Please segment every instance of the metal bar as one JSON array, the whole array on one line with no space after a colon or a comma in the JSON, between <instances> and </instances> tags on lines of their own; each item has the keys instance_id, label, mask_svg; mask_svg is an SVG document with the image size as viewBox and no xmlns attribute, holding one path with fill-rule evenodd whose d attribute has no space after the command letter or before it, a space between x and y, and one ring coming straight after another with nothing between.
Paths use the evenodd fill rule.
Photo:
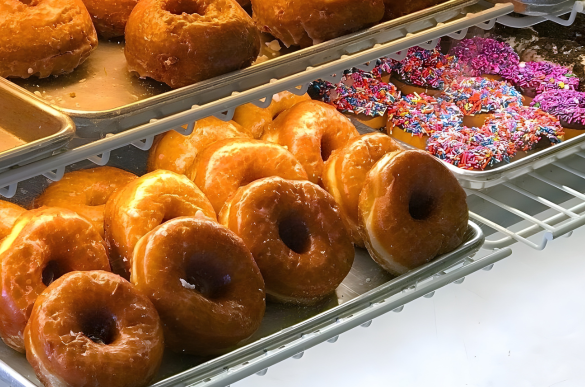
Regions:
<instances>
[{"instance_id":1,"label":"metal bar","mask_svg":"<svg viewBox=\"0 0 585 387\"><path fill-rule=\"evenodd\" d=\"M515 191L536 201L549 207L550 208L560 212L572 218L576 218L580 216L544 198L535 195L511 183L503 183L503 185Z\"/></svg>"}]
</instances>

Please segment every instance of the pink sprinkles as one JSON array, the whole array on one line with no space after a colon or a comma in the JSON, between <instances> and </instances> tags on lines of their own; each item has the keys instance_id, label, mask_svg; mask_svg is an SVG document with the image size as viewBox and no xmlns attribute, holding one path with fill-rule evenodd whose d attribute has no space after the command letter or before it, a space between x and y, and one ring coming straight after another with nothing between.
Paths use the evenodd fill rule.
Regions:
<instances>
[{"instance_id":1,"label":"pink sprinkles","mask_svg":"<svg viewBox=\"0 0 585 387\"><path fill-rule=\"evenodd\" d=\"M480 76L485 74L500 75L507 79L513 79L518 74L519 57L517 53L506 43L489 38L475 37L471 39L464 39L456 46L450 50L450 54L458 57L460 65L465 74L469 76Z\"/></svg>"},{"instance_id":2,"label":"pink sprinkles","mask_svg":"<svg viewBox=\"0 0 585 387\"><path fill-rule=\"evenodd\" d=\"M539 108L555 116L564 122L571 124L585 125L585 93L576 91L566 90L550 90L536 96L532 102L531 106Z\"/></svg>"},{"instance_id":3,"label":"pink sprinkles","mask_svg":"<svg viewBox=\"0 0 585 387\"><path fill-rule=\"evenodd\" d=\"M569 68L544 61L545 62L528 62L519 64L519 71L515 78L508 79L517 86L530 91L534 91L536 95L549 90L563 89L568 90L576 90L579 86L579 78L571 72Z\"/></svg>"}]
</instances>

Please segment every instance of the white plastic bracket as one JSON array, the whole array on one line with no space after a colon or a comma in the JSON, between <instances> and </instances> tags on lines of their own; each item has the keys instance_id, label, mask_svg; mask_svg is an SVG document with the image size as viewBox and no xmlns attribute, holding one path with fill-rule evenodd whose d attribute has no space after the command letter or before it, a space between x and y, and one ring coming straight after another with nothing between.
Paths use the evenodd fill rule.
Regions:
<instances>
[{"instance_id":1,"label":"white plastic bracket","mask_svg":"<svg viewBox=\"0 0 585 387\"><path fill-rule=\"evenodd\" d=\"M89 157L87 159L95 164L99 166L103 166L107 164L110 158L110 151L105 151L100 156L100 154Z\"/></svg>"},{"instance_id":2,"label":"white plastic bracket","mask_svg":"<svg viewBox=\"0 0 585 387\"><path fill-rule=\"evenodd\" d=\"M251 102L254 105L260 108L266 108L271 104L273 96L271 95L270 95L260 100L255 100Z\"/></svg>"},{"instance_id":3,"label":"white plastic bracket","mask_svg":"<svg viewBox=\"0 0 585 387\"><path fill-rule=\"evenodd\" d=\"M53 170L47 171L43 173L43 177L44 176L53 181L57 181L61 180L65 172L65 166L63 166Z\"/></svg>"},{"instance_id":4,"label":"white plastic bracket","mask_svg":"<svg viewBox=\"0 0 585 387\"><path fill-rule=\"evenodd\" d=\"M224 111L213 114L215 117L221 120L226 122L232 120L235 111L235 107L232 107Z\"/></svg>"},{"instance_id":5,"label":"white plastic bracket","mask_svg":"<svg viewBox=\"0 0 585 387\"><path fill-rule=\"evenodd\" d=\"M463 29L459 31L447 35L450 37L457 40L462 40L467 35L468 29L466 28Z\"/></svg>"},{"instance_id":6,"label":"white plastic bracket","mask_svg":"<svg viewBox=\"0 0 585 387\"><path fill-rule=\"evenodd\" d=\"M7 198L12 198L16 194L17 188L18 183L13 183L15 184L11 184L5 187L1 187L0 190L0 195L1 195Z\"/></svg>"},{"instance_id":7,"label":"white plastic bracket","mask_svg":"<svg viewBox=\"0 0 585 387\"><path fill-rule=\"evenodd\" d=\"M147 151L152 147L154 139L154 135L151 135L142 140L135 141L131 143L132 145L141 150L146 151Z\"/></svg>"},{"instance_id":8,"label":"white plastic bracket","mask_svg":"<svg viewBox=\"0 0 585 387\"><path fill-rule=\"evenodd\" d=\"M509 15L502 16L497 18L497 23L514 28L524 28L532 26L548 20L564 26L569 26L573 24L578 13L584 13L585 3L584 1L576 1L571 10L550 15L538 16L529 16L521 18L509 16ZM570 12L569 19L562 19L559 17Z\"/></svg>"}]
</instances>

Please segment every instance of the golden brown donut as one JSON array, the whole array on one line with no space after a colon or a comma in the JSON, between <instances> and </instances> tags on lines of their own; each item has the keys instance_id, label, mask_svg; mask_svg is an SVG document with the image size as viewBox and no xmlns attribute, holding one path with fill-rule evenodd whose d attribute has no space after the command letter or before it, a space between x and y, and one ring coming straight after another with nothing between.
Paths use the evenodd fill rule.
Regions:
<instances>
[{"instance_id":1,"label":"golden brown donut","mask_svg":"<svg viewBox=\"0 0 585 387\"><path fill-rule=\"evenodd\" d=\"M288 91L284 91L274 95L270 104L267 108L260 108L251 103L242 105L236 108L234 113L233 120L242 126L246 132L250 134L254 138L260 138L266 126L283 111L290 108L300 102L312 99L306 94L299 96Z\"/></svg>"},{"instance_id":2,"label":"golden brown donut","mask_svg":"<svg viewBox=\"0 0 585 387\"><path fill-rule=\"evenodd\" d=\"M442 3L446 2L448 0L414 0L404 1L388 0L384 0L385 8L384 21L392 20L403 16L423 10Z\"/></svg>"},{"instance_id":3,"label":"golden brown donut","mask_svg":"<svg viewBox=\"0 0 585 387\"><path fill-rule=\"evenodd\" d=\"M388 272L399 275L428 262L439 255L453 250L461 244L467 229L468 215L465 192L461 187L454 176L442 162L424 151L417 150L388 153L380 159L369 172L359 199L359 220L366 247L373 259Z\"/></svg>"},{"instance_id":4,"label":"golden brown donut","mask_svg":"<svg viewBox=\"0 0 585 387\"><path fill-rule=\"evenodd\" d=\"M358 216L358 206L360 194L369 171L378 160L387 153L400 151L404 149L387 135L380 133L370 133L353 139L344 147L333 152L325 164L322 178L324 187L333 197L339 206L344 223L351 236L354 243L360 247L364 247L363 239L360 234Z\"/></svg>"},{"instance_id":5,"label":"golden brown donut","mask_svg":"<svg viewBox=\"0 0 585 387\"><path fill-rule=\"evenodd\" d=\"M139 77L149 77L175 88L186 86L207 79L250 66L260 53L260 37L251 18L235 0L141 0L133 10L128 21L125 33L126 42L125 51L129 71L138 73Z\"/></svg>"},{"instance_id":6,"label":"golden brown donut","mask_svg":"<svg viewBox=\"0 0 585 387\"><path fill-rule=\"evenodd\" d=\"M154 377L161 363L164 347L162 327L156 310L148 298L136 290L131 284L115 274L102 271L69 272L50 285L37 299L24 333L27 359L33 368L38 378L46 387L81 386L135 387L147 385Z\"/></svg>"},{"instance_id":7,"label":"golden brown donut","mask_svg":"<svg viewBox=\"0 0 585 387\"><path fill-rule=\"evenodd\" d=\"M96 48L98 43L97 36L89 14L81 0L0 0L0 77L8 77L27 78L33 75L40 78L69 73L86 60L92 50Z\"/></svg>"},{"instance_id":8,"label":"golden brown donut","mask_svg":"<svg viewBox=\"0 0 585 387\"><path fill-rule=\"evenodd\" d=\"M302 164L311 182L321 184L321 177L324 163L333 151L346 145L349 140L359 135L356 129L349 119L337 111L335 107L319 101L306 101L297 104L280 114L272 123L268 125L262 137L263 140L279 144L287 148Z\"/></svg>"},{"instance_id":9,"label":"golden brown donut","mask_svg":"<svg viewBox=\"0 0 585 387\"><path fill-rule=\"evenodd\" d=\"M384 0L317 0L313 1L307 0L300 1L282 0L251 0L254 20L259 30L272 34L288 47L293 45L306 47L369 27L380 21L384 15Z\"/></svg>"},{"instance_id":10,"label":"golden brown donut","mask_svg":"<svg viewBox=\"0 0 585 387\"><path fill-rule=\"evenodd\" d=\"M194 183L184 176L165 170L157 170L132 181L110 198L106 204L104 216L105 238L113 271L129 280L134 248L139 239L160 224L177 217L186 216L194 216L200 211L209 218L216 220L216 215L210 202Z\"/></svg>"},{"instance_id":11,"label":"golden brown donut","mask_svg":"<svg viewBox=\"0 0 585 387\"><path fill-rule=\"evenodd\" d=\"M311 182L287 180L277 177L262 178L239 189L226 203L219 216L220 223L229 228L241 237L252 253L265 281L267 294L277 301L301 304L313 304L333 293L349 272L353 263L354 251L351 241L341 219L335 200L324 190Z\"/></svg>"},{"instance_id":12,"label":"golden brown donut","mask_svg":"<svg viewBox=\"0 0 585 387\"><path fill-rule=\"evenodd\" d=\"M38 296L53 280L70 271L109 270L110 267L103 239L89 221L72 211L58 208L43 208L26 212L18 218L11 232L0 244L0 289L0 336L7 345L20 352L24 352L23 333L33 305Z\"/></svg>"},{"instance_id":13,"label":"golden brown donut","mask_svg":"<svg viewBox=\"0 0 585 387\"><path fill-rule=\"evenodd\" d=\"M201 152L186 174L203 192L212 204L218 214L226 200L241 186L265 177L276 176L293 180L307 180L307 174L298 160L284 148L278 145L259 140L247 139L227 139L216 142Z\"/></svg>"},{"instance_id":14,"label":"golden brown donut","mask_svg":"<svg viewBox=\"0 0 585 387\"><path fill-rule=\"evenodd\" d=\"M173 130L167 132L157 139L150 151L147 166L149 172L158 169L166 169L181 174L185 174L187 170L191 165L199 152L216 141L229 138L247 138L243 128L234 121L225 122L215 117L207 117L196 122L192 134L187 137Z\"/></svg>"},{"instance_id":15,"label":"golden brown donut","mask_svg":"<svg viewBox=\"0 0 585 387\"><path fill-rule=\"evenodd\" d=\"M139 0L82 0L92 18L94 26L99 36L108 39L116 37L124 36L125 27L129 17L133 9Z\"/></svg>"},{"instance_id":16,"label":"golden brown donut","mask_svg":"<svg viewBox=\"0 0 585 387\"><path fill-rule=\"evenodd\" d=\"M235 233L210 220L186 217L171 220L153 230L140 239L135 249L131 279L136 288L151 299L159 313L163 325L166 346L175 352L199 355L216 355L227 351L254 333L259 327L265 311L265 300L264 281L252 255L244 243Z\"/></svg>"},{"instance_id":17,"label":"golden brown donut","mask_svg":"<svg viewBox=\"0 0 585 387\"><path fill-rule=\"evenodd\" d=\"M19 206L10 202L0 200L0 241L9 234L11 230L13 225L19 216L27 210Z\"/></svg>"},{"instance_id":18,"label":"golden brown donut","mask_svg":"<svg viewBox=\"0 0 585 387\"><path fill-rule=\"evenodd\" d=\"M45 191L34 201L34 207L37 208L42 206L66 208L74 211L88 219L102 236L104 235L104 213L105 205L110 196L130 182L138 177L134 174L114 167L106 166L76 171L65 174L62 179L49 185Z\"/></svg>"}]
</instances>

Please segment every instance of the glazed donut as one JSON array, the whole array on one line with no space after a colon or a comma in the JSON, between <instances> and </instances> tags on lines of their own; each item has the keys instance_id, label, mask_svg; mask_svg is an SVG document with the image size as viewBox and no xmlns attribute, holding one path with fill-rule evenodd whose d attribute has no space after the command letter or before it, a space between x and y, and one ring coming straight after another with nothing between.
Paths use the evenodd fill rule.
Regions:
<instances>
[{"instance_id":1,"label":"glazed donut","mask_svg":"<svg viewBox=\"0 0 585 387\"><path fill-rule=\"evenodd\" d=\"M129 271L131 267L133 250L138 240L161 223L180 216L193 216L200 211L209 218L216 220L216 215L210 202L194 183L184 176L165 170L157 170L132 181L110 198L106 204L104 219L105 239L112 267L112 271L128 279L130 275Z\"/></svg>"},{"instance_id":2,"label":"glazed donut","mask_svg":"<svg viewBox=\"0 0 585 387\"><path fill-rule=\"evenodd\" d=\"M102 238L89 221L70 210L57 208L45 208L28 211L18 218L10 233L0 244L0 285L1 289L0 304L0 336L7 345L20 352L24 352L23 333L33 305L40 294L53 280L70 271L110 270L106 249Z\"/></svg>"},{"instance_id":3,"label":"glazed donut","mask_svg":"<svg viewBox=\"0 0 585 387\"><path fill-rule=\"evenodd\" d=\"M279 144L287 148L298 160L304 168L311 182L320 184L323 167L324 163L333 151L346 145L349 140L359 135L356 129L349 119L337 111L334 107L319 101L306 101L298 104L280 114L272 123L268 125L262 137L263 140Z\"/></svg>"},{"instance_id":4,"label":"glazed donut","mask_svg":"<svg viewBox=\"0 0 585 387\"><path fill-rule=\"evenodd\" d=\"M201 152L186 174L203 192L209 200L218 214L225 202L239 187L261 178L275 176L293 180L307 180L307 174L298 160L284 148L278 145L259 140L247 139L229 139L216 142Z\"/></svg>"},{"instance_id":5,"label":"glazed donut","mask_svg":"<svg viewBox=\"0 0 585 387\"><path fill-rule=\"evenodd\" d=\"M149 153L147 164L147 170L150 172L159 169L163 169L175 172L181 174L185 174L194 161L198 153L211 144L219 140L231 138L248 138L241 126L233 121L226 122L214 117L207 117L196 122L192 134L185 136L173 130L169 131L157 138Z\"/></svg>"},{"instance_id":6,"label":"glazed donut","mask_svg":"<svg viewBox=\"0 0 585 387\"><path fill-rule=\"evenodd\" d=\"M92 18L94 26L99 36L108 39L116 37L124 36L126 24L133 9L139 0L82 0Z\"/></svg>"},{"instance_id":7,"label":"glazed donut","mask_svg":"<svg viewBox=\"0 0 585 387\"><path fill-rule=\"evenodd\" d=\"M451 172L438 160L423 151L414 150L387 154L378 161L368 174L359 201L359 221L363 231L366 248L374 260L383 268L392 274L400 275L430 261L437 256L453 250L461 244L467 229L468 213L465 193Z\"/></svg>"},{"instance_id":8,"label":"glazed donut","mask_svg":"<svg viewBox=\"0 0 585 387\"><path fill-rule=\"evenodd\" d=\"M131 284L115 274L102 271L69 272L51 284L37 299L24 333L27 359L33 368L37 377L47 387L82 386L134 387L147 385L154 377L162 361L164 346L162 327L156 310L148 298L136 290Z\"/></svg>"},{"instance_id":9,"label":"glazed donut","mask_svg":"<svg viewBox=\"0 0 585 387\"><path fill-rule=\"evenodd\" d=\"M251 103L242 105L236 108L234 113L233 120L242 126L246 132L252 137L257 139L260 138L266 126L283 111L290 108L298 103L307 100L311 98L306 94L299 96L284 90L283 92L273 95L271 104L266 108L260 108Z\"/></svg>"},{"instance_id":10,"label":"glazed donut","mask_svg":"<svg viewBox=\"0 0 585 387\"><path fill-rule=\"evenodd\" d=\"M104 233L104 213L105 205L110 196L137 177L136 175L114 167L106 166L66 173L62 179L49 185L41 195L35 199L33 206L37 208L42 206L66 208L76 212L90 221L102 237Z\"/></svg>"},{"instance_id":11,"label":"glazed donut","mask_svg":"<svg viewBox=\"0 0 585 387\"><path fill-rule=\"evenodd\" d=\"M149 77L175 88L182 87L250 66L260 53L260 40L259 35L250 17L235 0L140 0L133 10L128 21L125 33L126 40L125 51L129 71L137 73L141 77Z\"/></svg>"},{"instance_id":12,"label":"glazed donut","mask_svg":"<svg viewBox=\"0 0 585 387\"><path fill-rule=\"evenodd\" d=\"M242 240L233 232L212 221L186 217L171 220L145 235L136 246L133 262L131 281L141 293L147 295L154 304L162 320L166 347L176 352L202 356L220 354L234 347L241 341L251 336L259 327L265 312L265 295L263 278L250 252Z\"/></svg>"},{"instance_id":13,"label":"glazed donut","mask_svg":"<svg viewBox=\"0 0 585 387\"><path fill-rule=\"evenodd\" d=\"M26 212L26 209L19 206L10 202L0 200L0 241L9 234L15 222L19 216Z\"/></svg>"},{"instance_id":14,"label":"glazed donut","mask_svg":"<svg viewBox=\"0 0 585 387\"><path fill-rule=\"evenodd\" d=\"M462 124L463 118L463 114L455 104L441 100L425 94L412 94L405 96L393 105L389 107L388 114L388 121L386 127L387 133L396 139L417 148L424 150L429 136L438 131L443 131L450 128L457 128Z\"/></svg>"},{"instance_id":15,"label":"glazed donut","mask_svg":"<svg viewBox=\"0 0 585 387\"><path fill-rule=\"evenodd\" d=\"M520 60L519 56L509 44L491 38L475 37L468 39L463 39L455 46L450 49L449 53L457 57L462 71L465 76L476 77L485 77L495 80L508 79L512 79L516 77L518 73Z\"/></svg>"},{"instance_id":16,"label":"glazed donut","mask_svg":"<svg viewBox=\"0 0 585 387\"><path fill-rule=\"evenodd\" d=\"M97 47L98 39L90 16L81 0L0 0L0 59L0 77L28 78L33 75L42 78L69 73L86 60L90 53Z\"/></svg>"},{"instance_id":17,"label":"glazed donut","mask_svg":"<svg viewBox=\"0 0 585 387\"><path fill-rule=\"evenodd\" d=\"M385 8L384 21L392 20L400 17L420 11L445 2L448 0L414 0L404 1L388 0L384 0Z\"/></svg>"},{"instance_id":18,"label":"glazed donut","mask_svg":"<svg viewBox=\"0 0 585 387\"><path fill-rule=\"evenodd\" d=\"M349 272L354 260L354 251L351 241L341 219L338 208L333 198L324 190L311 182L286 180L278 177L269 177L251 183L239 189L226 203L219 216L220 223L229 228L241 237L252 253L265 281L267 294L276 301L303 304L313 304L332 294Z\"/></svg>"},{"instance_id":19,"label":"glazed donut","mask_svg":"<svg viewBox=\"0 0 585 387\"><path fill-rule=\"evenodd\" d=\"M519 71L517 77L508 80L523 93L525 100L525 104L528 106L537 95L549 90L578 90L580 82L578 77L567 67L548 62L522 62L519 66Z\"/></svg>"},{"instance_id":20,"label":"glazed donut","mask_svg":"<svg viewBox=\"0 0 585 387\"><path fill-rule=\"evenodd\" d=\"M269 33L283 42L286 47L295 46L306 47L369 27L380 21L384 15L384 5L383 0L340 0L326 1L322 0L314 1L264 0L251 0L254 20L258 28L263 32Z\"/></svg>"},{"instance_id":21,"label":"glazed donut","mask_svg":"<svg viewBox=\"0 0 585 387\"><path fill-rule=\"evenodd\" d=\"M531 106L539 108L555 116L559 119L565 133L564 139L567 140L585 133L585 92L581 92L566 90L550 90L536 96L532 102Z\"/></svg>"},{"instance_id":22,"label":"glazed donut","mask_svg":"<svg viewBox=\"0 0 585 387\"><path fill-rule=\"evenodd\" d=\"M325 164L322 178L324 187L333 197L339 206L342 218L353 242L360 247L364 247L364 243L359 231L358 212L359 196L369 169L386 153L401 151L403 148L390 137L381 133L370 133L353 139L344 147L333 152Z\"/></svg>"}]
</instances>

